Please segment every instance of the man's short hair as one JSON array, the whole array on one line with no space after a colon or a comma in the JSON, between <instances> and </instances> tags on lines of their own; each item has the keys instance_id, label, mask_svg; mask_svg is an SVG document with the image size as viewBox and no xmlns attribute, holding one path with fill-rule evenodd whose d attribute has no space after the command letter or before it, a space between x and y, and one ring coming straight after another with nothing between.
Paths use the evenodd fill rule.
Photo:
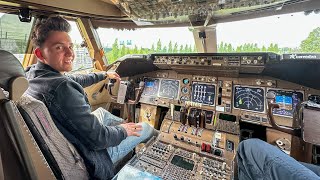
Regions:
<instances>
[{"instance_id":1,"label":"man's short hair","mask_svg":"<svg viewBox=\"0 0 320 180\"><path fill-rule=\"evenodd\" d=\"M49 33L52 31L70 32L71 28L70 24L67 21L67 20L59 16L53 16L55 17L51 17L44 19L40 19L36 24L34 30L32 34L32 40L34 45L38 47L41 47L48 37Z\"/></svg>"}]
</instances>

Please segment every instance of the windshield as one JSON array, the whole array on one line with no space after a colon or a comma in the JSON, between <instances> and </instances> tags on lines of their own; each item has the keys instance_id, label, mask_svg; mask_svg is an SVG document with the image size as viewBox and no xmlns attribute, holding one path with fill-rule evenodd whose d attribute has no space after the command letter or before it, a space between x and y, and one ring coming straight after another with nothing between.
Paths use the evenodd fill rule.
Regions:
<instances>
[{"instance_id":1,"label":"windshield","mask_svg":"<svg viewBox=\"0 0 320 180\"><path fill-rule=\"evenodd\" d=\"M196 50L192 32L188 27L175 27L173 28L150 28L131 30L122 30L101 28L97 29L101 42L103 46L109 63L113 62L119 58L127 54L138 54L161 53L179 53L196 52Z\"/></svg>"},{"instance_id":2,"label":"windshield","mask_svg":"<svg viewBox=\"0 0 320 180\"><path fill-rule=\"evenodd\" d=\"M268 17L217 24L217 43L218 47L217 52L222 53L227 52L272 52L280 54L289 53L320 53L320 23L319 19L320 15L314 12L310 13L300 12L291 14L277 15ZM97 30L109 64L127 54L171 53L189 53L197 52L192 31L189 27L175 27L171 28L148 28L132 30L120 30L108 28L98 28Z\"/></svg>"},{"instance_id":3,"label":"windshield","mask_svg":"<svg viewBox=\"0 0 320 180\"><path fill-rule=\"evenodd\" d=\"M316 53L320 53L320 20L319 22L320 15L315 13L307 13L301 12L299 13L287 14L241 21L218 24L217 29L218 52L265 52L267 51L281 54L286 53L308 53L312 52Z\"/></svg>"}]
</instances>

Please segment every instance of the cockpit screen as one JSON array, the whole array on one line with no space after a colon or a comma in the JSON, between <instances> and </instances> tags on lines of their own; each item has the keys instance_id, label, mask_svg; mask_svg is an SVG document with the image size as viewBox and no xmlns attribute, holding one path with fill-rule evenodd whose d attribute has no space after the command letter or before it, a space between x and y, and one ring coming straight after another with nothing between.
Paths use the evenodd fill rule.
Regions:
<instances>
[{"instance_id":1,"label":"cockpit screen","mask_svg":"<svg viewBox=\"0 0 320 180\"><path fill-rule=\"evenodd\" d=\"M187 159L177 155L176 155L172 158L171 163L173 164L184 169L192 171L195 165L194 166L194 161Z\"/></svg>"},{"instance_id":2,"label":"cockpit screen","mask_svg":"<svg viewBox=\"0 0 320 180\"><path fill-rule=\"evenodd\" d=\"M281 107L273 110L273 114L281 116L284 116L293 117L293 113L295 109L297 104L302 101L303 101L303 94L302 92L292 91L283 90L275 89L269 89L268 92L273 92L275 95L275 103L276 103Z\"/></svg>"},{"instance_id":3,"label":"cockpit screen","mask_svg":"<svg viewBox=\"0 0 320 180\"><path fill-rule=\"evenodd\" d=\"M159 97L174 99L177 99L180 87L179 89L180 84L178 80L176 80L162 79L160 84Z\"/></svg>"},{"instance_id":4,"label":"cockpit screen","mask_svg":"<svg viewBox=\"0 0 320 180\"><path fill-rule=\"evenodd\" d=\"M215 85L211 84L208 84L195 82L192 85L192 102L203 103L201 104L210 105L214 105L215 97Z\"/></svg>"},{"instance_id":5,"label":"cockpit screen","mask_svg":"<svg viewBox=\"0 0 320 180\"><path fill-rule=\"evenodd\" d=\"M159 88L159 79L150 78L146 78L144 79L145 85L144 90L142 95L147 96L156 96Z\"/></svg>"},{"instance_id":6,"label":"cockpit screen","mask_svg":"<svg viewBox=\"0 0 320 180\"><path fill-rule=\"evenodd\" d=\"M241 109L258 112L264 112L265 106L264 108L265 100L264 102L265 97L265 93L263 88L257 87L251 87L239 86L235 86L234 97L234 107L240 109Z\"/></svg>"}]
</instances>

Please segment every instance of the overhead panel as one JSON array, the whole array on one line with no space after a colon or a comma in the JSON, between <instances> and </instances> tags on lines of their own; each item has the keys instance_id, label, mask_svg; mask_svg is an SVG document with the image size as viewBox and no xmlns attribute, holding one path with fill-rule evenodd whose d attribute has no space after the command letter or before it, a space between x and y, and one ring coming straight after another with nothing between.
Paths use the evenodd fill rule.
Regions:
<instances>
[{"instance_id":1,"label":"overhead panel","mask_svg":"<svg viewBox=\"0 0 320 180\"><path fill-rule=\"evenodd\" d=\"M258 13L264 11L274 11L281 10L285 6L291 5L308 1L309 0L121 0L123 1L115 0L111 0L115 4L138 25L143 26L165 24L174 24L188 22L204 22L204 25L210 19L214 20L232 16L247 14Z\"/></svg>"}]
</instances>

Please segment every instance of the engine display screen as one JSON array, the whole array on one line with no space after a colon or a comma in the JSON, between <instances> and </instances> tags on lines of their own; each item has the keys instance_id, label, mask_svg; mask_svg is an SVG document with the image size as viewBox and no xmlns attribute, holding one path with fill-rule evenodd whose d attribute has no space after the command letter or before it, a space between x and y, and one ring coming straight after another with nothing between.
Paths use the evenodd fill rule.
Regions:
<instances>
[{"instance_id":1,"label":"engine display screen","mask_svg":"<svg viewBox=\"0 0 320 180\"><path fill-rule=\"evenodd\" d=\"M268 92L273 92L275 95L275 103L279 105L281 107L273 109L273 114L281 116L284 116L293 117L293 113L295 109L297 104L301 101L303 101L303 94L302 92L292 91L283 90L275 89L269 89Z\"/></svg>"},{"instance_id":2,"label":"engine display screen","mask_svg":"<svg viewBox=\"0 0 320 180\"><path fill-rule=\"evenodd\" d=\"M142 95L147 96L156 96L159 88L159 79L150 78L146 78L144 79L145 85L144 90Z\"/></svg>"},{"instance_id":3,"label":"engine display screen","mask_svg":"<svg viewBox=\"0 0 320 180\"><path fill-rule=\"evenodd\" d=\"M210 105L214 105L215 97L215 85L211 84L208 84L195 82L192 85L192 102L203 103L201 104Z\"/></svg>"},{"instance_id":4,"label":"engine display screen","mask_svg":"<svg viewBox=\"0 0 320 180\"><path fill-rule=\"evenodd\" d=\"M251 87L239 86L235 86L234 95L234 107L240 109L241 109L258 112L264 112L265 106L265 91L263 88L257 87Z\"/></svg>"},{"instance_id":5,"label":"engine display screen","mask_svg":"<svg viewBox=\"0 0 320 180\"><path fill-rule=\"evenodd\" d=\"M187 159L177 155L176 155L172 158L171 163L172 164L173 164L184 169L189 170L193 170L194 166L194 161Z\"/></svg>"}]
</instances>

